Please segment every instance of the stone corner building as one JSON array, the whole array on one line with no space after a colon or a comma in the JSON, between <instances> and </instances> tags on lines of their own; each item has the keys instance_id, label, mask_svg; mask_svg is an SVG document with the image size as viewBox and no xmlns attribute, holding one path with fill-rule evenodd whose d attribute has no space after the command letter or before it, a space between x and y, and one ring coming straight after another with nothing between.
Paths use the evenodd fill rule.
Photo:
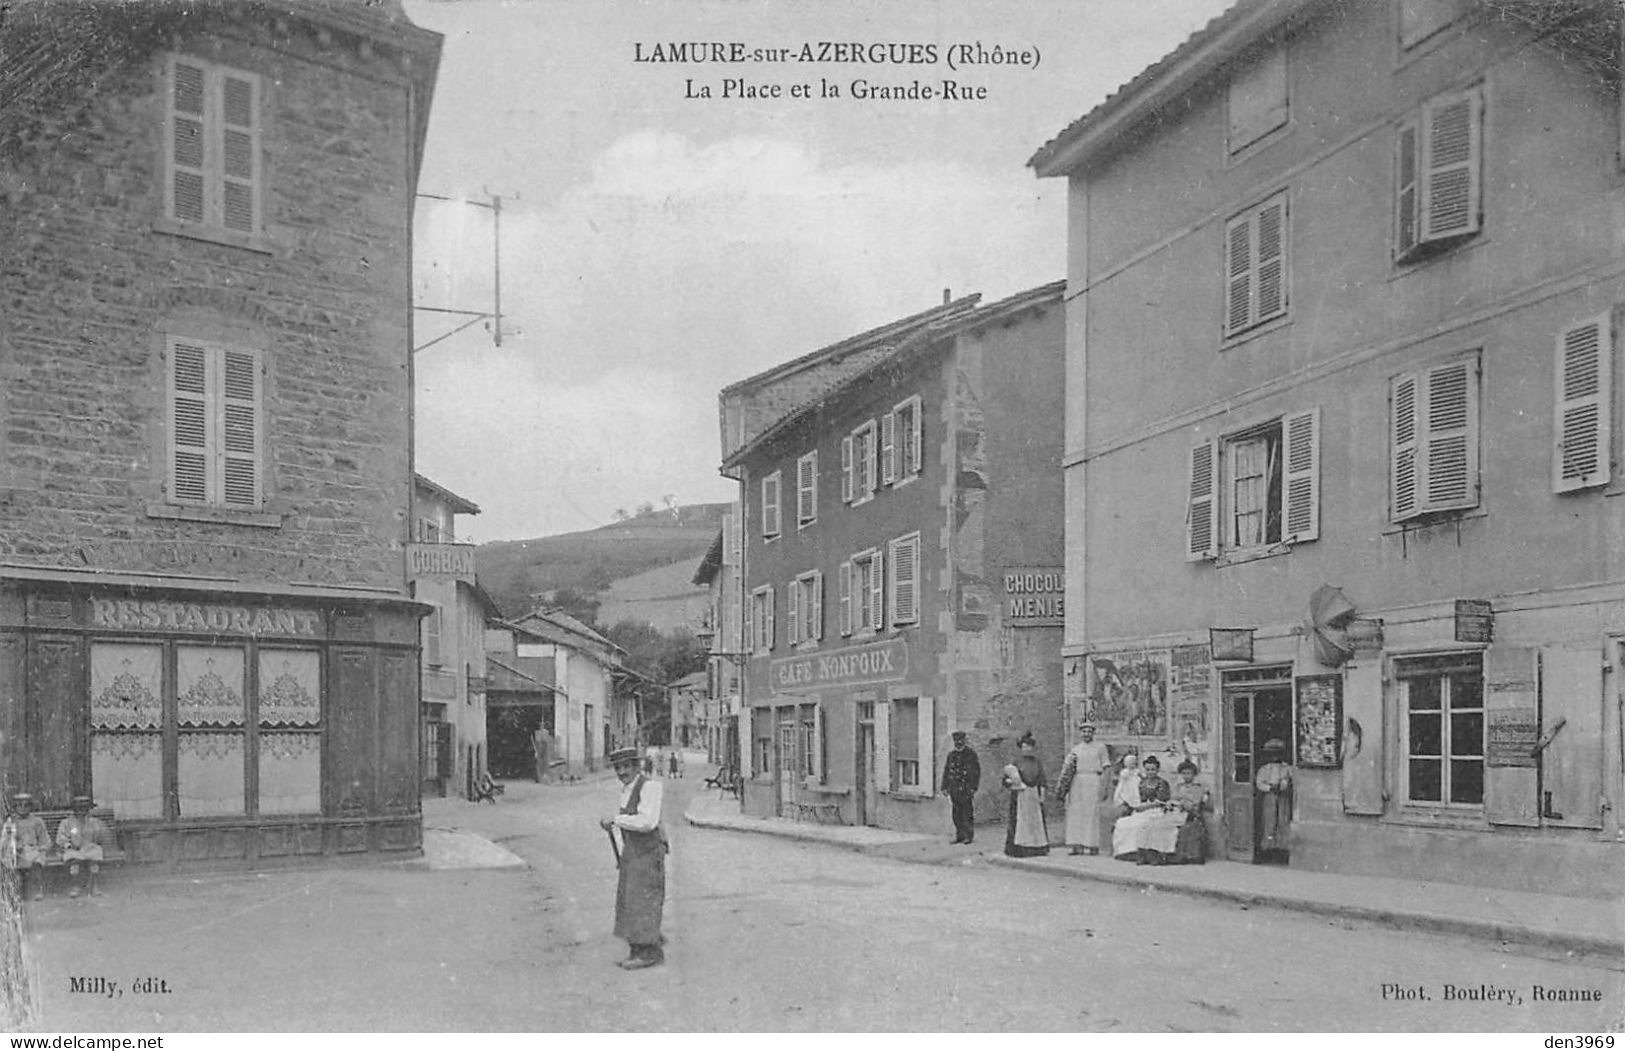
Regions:
<instances>
[{"instance_id":1,"label":"stone corner building","mask_svg":"<svg viewBox=\"0 0 1625 1051\"><path fill-rule=\"evenodd\" d=\"M85 791L116 812L128 855L137 862L265 864L306 855L417 849L421 838L417 773L418 605L407 596L404 561L412 501L410 267L412 197L441 39L408 23L395 4L38 5L7 11L0 39L0 411L0 755L6 791L29 790L52 808Z\"/></svg>"}]
</instances>

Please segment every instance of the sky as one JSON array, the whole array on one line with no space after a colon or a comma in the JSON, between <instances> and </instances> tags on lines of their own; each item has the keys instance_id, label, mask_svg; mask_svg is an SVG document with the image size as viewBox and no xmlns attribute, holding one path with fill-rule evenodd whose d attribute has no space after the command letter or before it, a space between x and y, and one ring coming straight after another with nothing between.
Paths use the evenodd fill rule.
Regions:
<instances>
[{"instance_id":1,"label":"sky","mask_svg":"<svg viewBox=\"0 0 1625 1051\"><path fill-rule=\"evenodd\" d=\"M1065 181L1037 178L1025 163L1038 148L1229 5L1220 0L405 0L412 21L445 36L419 187L416 213L415 292L418 307L491 312L496 297L493 195L500 198L501 347L485 321L436 342L467 317L424 310L416 314L416 447L419 472L482 506L459 523L459 539L486 543L594 528L641 504L727 502L736 488L719 474L718 390L785 361L941 302L945 290L991 301L1065 276ZM955 83L955 99L865 97L862 83L895 90ZM670 61L674 51L717 43L742 62ZM1017 61L960 62L974 48Z\"/></svg>"}]
</instances>

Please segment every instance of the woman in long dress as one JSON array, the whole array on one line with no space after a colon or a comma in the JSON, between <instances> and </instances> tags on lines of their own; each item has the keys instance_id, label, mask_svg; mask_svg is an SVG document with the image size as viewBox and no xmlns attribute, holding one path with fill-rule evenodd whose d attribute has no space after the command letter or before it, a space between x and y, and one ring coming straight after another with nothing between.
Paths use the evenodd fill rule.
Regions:
<instances>
[{"instance_id":1,"label":"woman in long dress","mask_svg":"<svg viewBox=\"0 0 1625 1051\"><path fill-rule=\"evenodd\" d=\"M1047 855L1049 848L1048 834L1042 811L1042 795L1047 783L1042 765L1036 756L1036 741L1029 732L1018 740L1019 756L1004 771L1004 786L1011 791L1005 853L1014 857Z\"/></svg>"},{"instance_id":2,"label":"woman in long dress","mask_svg":"<svg viewBox=\"0 0 1625 1051\"><path fill-rule=\"evenodd\" d=\"M1142 775L1139 786L1140 800L1134 807L1134 812L1118 821L1113 836L1113 856L1123 860L1134 860L1141 864L1163 864L1175 851L1178 829L1183 820L1183 814L1173 810L1170 804L1171 787L1160 775L1160 761L1154 756L1147 756L1141 763Z\"/></svg>"},{"instance_id":3,"label":"woman in long dress","mask_svg":"<svg viewBox=\"0 0 1625 1051\"><path fill-rule=\"evenodd\" d=\"M1211 797L1208 789L1194 781L1199 771L1195 762L1188 759L1179 764L1177 769L1181 780L1173 786L1171 801L1184 815L1183 823L1179 826L1173 860L1179 864L1204 864L1206 851L1206 830L1205 815L1211 808Z\"/></svg>"},{"instance_id":4,"label":"woman in long dress","mask_svg":"<svg viewBox=\"0 0 1625 1051\"><path fill-rule=\"evenodd\" d=\"M1059 780L1059 796L1066 805L1064 838L1072 855L1099 854L1100 833L1098 807L1104 792L1104 774L1111 762L1106 745L1094 741L1096 727L1091 722L1085 721L1078 725L1081 741L1070 751Z\"/></svg>"}]
</instances>

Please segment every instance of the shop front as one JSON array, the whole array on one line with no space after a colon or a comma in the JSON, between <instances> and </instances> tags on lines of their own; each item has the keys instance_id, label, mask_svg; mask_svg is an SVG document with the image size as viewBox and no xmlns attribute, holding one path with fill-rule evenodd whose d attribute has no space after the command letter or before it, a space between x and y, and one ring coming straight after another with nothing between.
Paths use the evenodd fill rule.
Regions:
<instances>
[{"instance_id":1,"label":"shop front","mask_svg":"<svg viewBox=\"0 0 1625 1051\"><path fill-rule=\"evenodd\" d=\"M124 850L133 863L263 866L318 856L417 851L421 845L419 793L427 750L420 750L418 603L381 591L267 585L248 592L239 586L150 576L10 567L0 579L0 693L4 698L0 746L6 792L30 791L45 809L65 808L73 795L89 794L116 815Z\"/></svg>"}]
</instances>

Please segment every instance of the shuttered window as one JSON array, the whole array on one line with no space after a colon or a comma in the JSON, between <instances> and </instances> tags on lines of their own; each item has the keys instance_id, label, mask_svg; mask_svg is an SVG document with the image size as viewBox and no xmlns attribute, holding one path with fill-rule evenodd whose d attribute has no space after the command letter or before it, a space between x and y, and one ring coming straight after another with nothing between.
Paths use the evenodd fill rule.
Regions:
<instances>
[{"instance_id":1,"label":"shuttered window","mask_svg":"<svg viewBox=\"0 0 1625 1051\"><path fill-rule=\"evenodd\" d=\"M1478 503L1479 426L1478 411L1479 369L1477 355L1394 377L1391 383L1391 515L1396 523L1430 513L1475 507Z\"/></svg>"},{"instance_id":2,"label":"shuttered window","mask_svg":"<svg viewBox=\"0 0 1625 1051\"><path fill-rule=\"evenodd\" d=\"M168 65L164 201L166 216L176 222L251 236L260 233L263 191L259 76L187 57L171 56Z\"/></svg>"},{"instance_id":3,"label":"shuttered window","mask_svg":"<svg viewBox=\"0 0 1625 1051\"><path fill-rule=\"evenodd\" d=\"M766 652L772 649L775 638L774 609L775 605L773 585L766 585L753 590L747 609L747 630L750 636L752 652Z\"/></svg>"},{"instance_id":4,"label":"shuttered window","mask_svg":"<svg viewBox=\"0 0 1625 1051\"><path fill-rule=\"evenodd\" d=\"M262 504L262 468L263 371L260 353L252 348L229 347L173 336L166 340L166 366L169 393L168 500L175 503L253 510Z\"/></svg>"},{"instance_id":5,"label":"shuttered window","mask_svg":"<svg viewBox=\"0 0 1625 1051\"><path fill-rule=\"evenodd\" d=\"M891 623L895 626L911 625L919 622L918 596L919 592L919 563L920 533L914 533L891 541L889 546Z\"/></svg>"},{"instance_id":6,"label":"shuttered window","mask_svg":"<svg viewBox=\"0 0 1625 1051\"><path fill-rule=\"evenodd\" d=\"M793 583L788 609L790 642L797 645L819 641L823 634L823 581L821 571L813 571L798 576Z\"/></svg>"},{"instance_id":7,"label":"shuttered window","mask_svg":"<svg viewBox=\"0 0 1625 1051\"><path fill-rule=\"evenodd\" d=\"M818 477L816 450L801 457L797 463L797 513L798 529L817 521L817 485Z\"/></svg>"},{"instance_id":8,"label":"shuttered window","mask_svg":"<svg viewBox=\"0 0 1625 1051\"><path fill-rule=\"evenodd\" d=\"M901 484L919 475L922 462L922 429L921 398L915 395L896 405L886 418L890 422L885 429L890 435L883 440L883 465L884 480L889 484Z\"/></svg>"},{"instance_id":9,"label":"shuttered window","mask_svg":"<svg viewBox=\"0 0 1625 1051\"><path fill-rule=\"evenodd\" d=\"M763 477L761 484L761 531L764 539L771 539L781 535L781 473L776 471Z\"/></svg>"},{"instance_id":10,"label":"shuttered window","mask_svg":"<svg viewBox=\"0 0 1625 1051\"><path fill-rule=\"evenodd\" d=\"M1612 411L1611 387L1613 354L1610 318L1606 314L1560 332L1556 342L1555 377L1556 404L1555 408L1554 491L1564 492L1606 484L1611 478L1610 463Z\"/></svg>"},{"instance_id":11,"label":"shuttered window","mask_svg":"<svg viewBox=\"0 0 1625 1051\"><path fill-rule=\"evenodd\" d=\"M1231 336L1288 313L1287 229L1288 214L1286 193L1281 193L1233 218L1227 223L1225 239L1225 305L1224 334Z\"/></svg>"},{"instance_id":12,"label":"shuttered window","mask_svg":"<svg viewBox=\"0 0 1625 1051\"><path fill-rule=\"evenodd\" d=\"M1483 97L1481 87L1431 100L1420 111L1400 124L1396 138L1396 192L1395 255L1401 261L1420 258L1434 248L1446 246L1481 230L1482 214L1481 192Z\"/></svg>"},{"instance_id":13,"label":"shuttered window","mask_svg":"<svg viewBox=\"0 0 1625 1051\"><path fill-rule=\"evenodd\" d=\"M876 422L872 419L855 429L842 440L842 500L849 503L862 503L871 498L876 488L879 459L879 446Z\"/></svg>"},{"instance_id":14,"label":"shuttered window","mask_svg":"<svg viewBox=\"0 0 1625 1051\"><path fill-rule=\"evenodd\" d=\"M884 554L876 548L854 555L851 560L849 573L851 630L855 633L869 634L879 630L884 624L885 594Z\"/></svg>"},{"instance_id":15,"label":"shuttered window","mask_svg":"<svg viewBox=\"0 0 1625 1051\"><path fill-rule=\"evenodd\" d=\"M1191 561L1215 558L1225 551L1256 549L1319 539L1319 411L1310 408L1193 447L1189 457L1186 558Z\"/></svg>"},{"instance_id":16,"label":"shuttered window","mask_svg":"<svg viewBox=\"0 0 1625 1051\"><path fill-rule=\"evenodd\" d=\"M1283 47L1277 46L1265 52L1231 77L1228 93L1229 125L1229 150L1234 154L1288 122L1288 99L1286 54Z\"/></svg>"}]
</instances>

